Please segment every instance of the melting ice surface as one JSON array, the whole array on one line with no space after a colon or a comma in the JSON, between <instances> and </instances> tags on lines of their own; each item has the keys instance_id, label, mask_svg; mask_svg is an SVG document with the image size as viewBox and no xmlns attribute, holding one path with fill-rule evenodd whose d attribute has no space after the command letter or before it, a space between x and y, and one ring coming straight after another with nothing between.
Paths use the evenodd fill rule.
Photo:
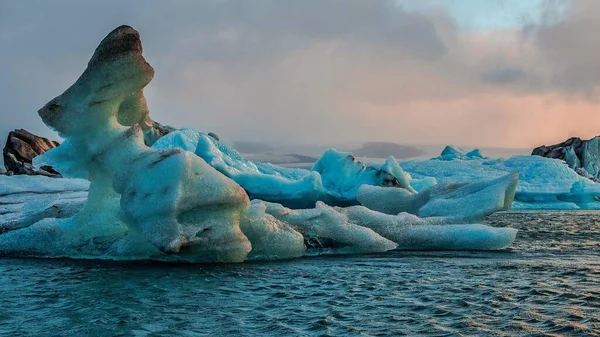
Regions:
<instances>
[{"instance_id":1,"label":"melting ice surface","mask_svg":"<svg viewBox=\"0 0 600 337\"><path fill-rule=\"evenodd\" d=\"M35 160L53 166L67 177L89 179L89 187L85 196L86 181L67 179L40 182L41 177L1 177L0 205L8 205L0 215L0 255L201 262L240 262L248 260L288 259L305 255L375 253L397 249L504 249L514 241L517 230L476 224L492 213L511 208L519 173L511 172L494 179L457 183L439 183L425 188L432 180L413 181L392 157L380 165L364 165L349 154L329 149L310 170L290 169L246 160L236 151L209 135L186 129L174 132L156 141L153 147L144 145L144 132L152 123L142 90L154 76L154 70L144 59L138 32L126 25L114 30L100 43L83 74L73 85L39 110L42 121L65 138L65 143Z\"/></svg>"},{"instance_id":2,"label":"melting ice surface","mask_svg":"<svg viewBox=\"0 0 600 337\"><path fill-rule=\"evenodd\" d=\"M418 160L402 162L400 166L413 177L421 181L427 181L431 184L451 182L468 182L501 177L510 172L518 171L520 175L516 191L513 209L600 209L600 184L581 176L571 169L564 161L536 156L515 156L507 159L499 158L481 158L445 155L441 156L430 160ZM417 190L423 187L416 186Z\"/></svg>"}]
</instances>

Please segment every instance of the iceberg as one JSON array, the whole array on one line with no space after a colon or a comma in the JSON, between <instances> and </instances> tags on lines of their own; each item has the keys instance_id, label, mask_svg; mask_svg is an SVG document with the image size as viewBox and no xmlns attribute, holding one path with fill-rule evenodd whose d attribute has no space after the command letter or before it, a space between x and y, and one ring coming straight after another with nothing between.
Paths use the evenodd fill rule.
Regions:
<instances>
[{"instance_id":1,"label":"iceberg","mask_svg":"<svg viewBox=\"0 0 600 337\"><path fill-rule=\"evenodd\" d=\"M455 147L451 145L447 145L441 153L439 157L433 158L439 160L469 160L486 159L488 158L483 156L480 149L475 149L471 151L467 152L461 148Z\"/></svg>"},{"instance_id":2,"label":"iceberg","mask_svg":"<svg viewBox=\"0 0 600 337\"><path fill-rule=\"evenodd\" d=\"M393 241L398 245L397 249L420 250L492 250L503 249L511 245L516 238L517 230L510 228L498 228L477 224L458 224L436 225L434 220L422 219L412 214L402 213L395 215L382 214L362 206L354 206L338 210L347 216L349 220L371 229L384 237Z\"/></svg>"},{"instance_id":3,"label":"iceberg","mask_svg":"<svg viewBox=\"0 0 600 337\"><path fill-rule=\"evenodd\" d=\"M465 184L447 183L438 185L436 180L428 177L417 182L403 170L394 158L390 157L381 165L374 164L366 165L356 160L352 154L329 149L316 161L311 170L279 167L274 165L250 161L246 159L234 149L207 135L190 129L183 129L174 132L158 140L153 146L162 149L180 148L190 151L195 148L195 153L220 172L234 180L243 187L251 198L277 203L294 209L311 208L318 202L335 206L351 206L360 204L384 213L391 214L406 212L426 217L437 217L462 223L473 221L481 221L486 216L498 211L507 210L511 207L518 178L518 173L509 173L504 177L483 181L479 179ZM429 186L418 193L413 186Z\"/></svg>"},{"instance_id":4,"label":"iceberg","mask_svg":"<svg viewBox=\"0 0 600 337\"><path fill-rule=\"evenodd\" d=\"M314 209L292 210L279 204L256 201L266 206L265 211L278 219L289 223L303 233L309 248L316 248L316 254L351 254L383 252L397 248L397 244L387 239L370 229L349 221L347 216L331 207L319 201Z\"/></svg>"},{"instance_id":5,"label":"iceberg","mask_svg":"<svg viewBox=\"0 0 600 337\"><path fill-rule=\"evenodd\" d=\"M439 218L446 223L465 223L484 220L483 218L496 212L510 209L513 199L518 180L518 173L512 173L500 178L470 183L448 183L438 184L414 194L410 194L398 189L385 188L363 185L359 191L358 198L359 202L370 209L389 214L409 213L425 218Z\"/></svg>"},{"instance_id":6,"label":"iceberg","mask_svg":"<svg viewBox=\"0 0 600 337\"><path fill-rule=\"evenodd\" d=\"M196 262L240 262L245 260L252 246L239 227L240 219L250 201L241 187L217 171L197 156L181 149L159 150L147 147L144 143L143 129L152 127L142 90L154 76L154 70L143 58L139 33L130 27L122 25L110 33L99 45L80 78L66 91L46 104L38 113L44 122L70 143L57 148L61 154L71 151L68 161L62 161L77 168L76 173L91 180L86 202L76 215L63 219L45 219L26 228L3 234L0 241L0 251L33 253L37 255L74 255L72 250L62 248L82 245L76 254L85 256L99 254L96 243L89 248L84 246L97 237L102 238L101 250L130 254L124 247L148 247L137 254L147 259L162 254ZM46 244L29 247L33 243L46 240L56 237Z\"/></svg>"},{"instance_id":7,"label":"iceberg","mask_svg":"<svg viewBox=\"0 0 600 337\"><path fill-rule=\"evenodd\" d=\"M416 181L423 181L428 179L435 184L452 184L494 179L498 179L513 172L519 172L519 178L515 191L513 209L600 209L600 185L594 181L580 175L569 167L566 162L562 160L542 157L535 156L514 156L506 159L502 158L493 158L467 159L456 157L450 160L440 160L436 158L429 160L417 160L401 162L400 166ZM425 191L432 186L420 186L415 184L416 190Z\"/></svg>"},{"instance_id":8,"label":"iceberg","mask_svg":"<svg viewBox=\"0 0 600 337\"><path fill-rule=\"evenodd\" d=\"M281 167L267 163L254 162L246 159L233 148L206 134L189 129L182 129L163 136L152 147L163 150L177 148L193 152L219 171L242 186L251 198L274 202L293 208L311 208L319 201L338 206L357 205L356 194L361 185L386 186L400 188L415 192L408 182L410 177L406 175L394 159L390 159L381 167L368 166L356 160L352 154L329 149L318 159L311 170Z\"/></svg>"},{"instance_id":9,"label":"iceberg","mask_svg":"<svg viewBox=\"0 0 600 337\"><path fill-rule=\"evenodd\" d=\"M385 163L365 165L349 154L331 149L323 154L310 170L294 169L247 160L213 133L200 133L190 129L147 131L158 124L150 119L143 89L153 78L154 70L143 57L139 33L129 26L120 26L106 36L95 51L84 72L71 87L42 107L38 112L44 123L59 133L66 141L33 160L35 165L50 165L69 178L57 179L45 177L0 177L0 255L207 263L297 258L305 255L379 253L394 249L504 249L515 239L516 230L466 223L511 206L517 174L509 174L494 180L448 184L426 177L412 178L392 156Z\"/></svg>"}]
</instances>

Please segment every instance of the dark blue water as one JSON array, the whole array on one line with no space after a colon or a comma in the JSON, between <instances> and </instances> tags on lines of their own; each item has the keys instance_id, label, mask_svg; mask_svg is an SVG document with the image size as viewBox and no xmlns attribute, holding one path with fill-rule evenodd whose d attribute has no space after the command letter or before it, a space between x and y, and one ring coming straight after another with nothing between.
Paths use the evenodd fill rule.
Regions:
<instances>
[{"instance_id":1,"label":"dark blue water","mask_svg":"<svg viewBox=\"0 0 600 337\"><path fill-rule=\"evenodd\" d=\"M535 336L600 335L600 213L591 212L500 213L487 220L489 224L510 225L521 230L512 249L500 252L393 252L376 255L307 258L290 261L207 266L193 265L135 264L88 261L20 259L0 259L0 336L40 335L45 336L200 336L207 335L251 336L264 335L287 336L355 335L366 336L400 335L454 336L458 335Z\"/></svg>"}]
</instances>

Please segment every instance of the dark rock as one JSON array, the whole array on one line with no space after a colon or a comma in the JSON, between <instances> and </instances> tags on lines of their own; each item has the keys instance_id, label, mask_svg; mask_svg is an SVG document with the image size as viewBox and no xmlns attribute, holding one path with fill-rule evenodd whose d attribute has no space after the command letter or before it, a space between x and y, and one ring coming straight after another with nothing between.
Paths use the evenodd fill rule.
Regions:
<instances>
[{"instance_id":1,"label":"dark rock","mask_svg":"<svg viewBox=\"0 0 600 337\"><path fill-rule=\"evenodd\" d=\"M570 147L574 149L576 154L578 153L581 154L582 149L584 141L577 137L573 137L561 143L548 146L543 145L534 149L531 155L536 155L544 157L565 160L566 149Z\"/></svg>"},{"instance_id":2,"label":"dark rock","mask_svg":"<svg viewBox=\"0 0 600 337\"><path fill-rule=\"evenodd\" d=\"M218 141L220 141L220 140L219 136L216 133L210 132L209 131L208 136L209 136Z\"/></svg>"},{"instance_id":3,"label":"dark rock","mask_svg":"<svg viewBox=\"0 0 600 337\"><path fill-rule=\"evenodd\" d=\"M50 140L46 138L37 136L23 129L17 129L9 133L3 152L4 163L6 170L6 174L11 175L25 174L28 175L42 175L52 177L60 177L60 174L51 167L47 166L42 166L38 171L33 167L32 162L33 158L53 148L59 146L58 142Z\"/></svg>"},{"instance_id":4,"label":"dark rock","mask_svg":"<svg viewBox=\"0 0 600 337\"><path fill-rule=\"evenodd\" d=\"M534 149L532 155L556 159L563 160L567 163L569 167L582 176L589 178L595 181L600 181L600 135L589 140L583 140L577 137L572 137L561 143L548 146L543 145Z\"/></svg>"}]
</instances>

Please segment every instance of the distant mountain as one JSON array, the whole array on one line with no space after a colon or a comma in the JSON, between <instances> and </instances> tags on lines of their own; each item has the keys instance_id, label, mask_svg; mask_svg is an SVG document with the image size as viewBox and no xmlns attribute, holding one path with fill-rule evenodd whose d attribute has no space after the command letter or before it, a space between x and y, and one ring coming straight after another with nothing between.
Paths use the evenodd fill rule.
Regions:
<instances>
[{"instance_id":1,"label":"distant mountain","mask_svg":"<svg viewBox=\"0 0 600 337\"><path fill-rule=\"evenodd\" d=\"M425 154L423 150L417 147L408 145L404 145L388 142L370 142L362 144L361 148L352 150L353 154L358 157L381 158L386 158L389 156L393 156L397 159L417 157L421 156Z\"/></svg>"},{"instance_id":2,"label":"distant mountain","mask_svg":"<svg viewBox=\"0 0 600 337\"><path fill-rule=\"evenodd\" d=\"M298 154L276 154L252 153L248 153L243 156L249 160L259 162L269 163L277 165L287 164L308 163L312 164L317 161L317 158L312 157Z\"/></svg>"},{"instance_id":3,"label":"distant mountain","mask_svg":"<svg viewBox=\"0 0 600 337\"><path fill-rule=\"evenodd\" d=\"M243 153L268 153L277 149L265 143L258 142L246 141L233 141L233 148L237 150L238 152Z\"/></svg>"}]
</instances>

